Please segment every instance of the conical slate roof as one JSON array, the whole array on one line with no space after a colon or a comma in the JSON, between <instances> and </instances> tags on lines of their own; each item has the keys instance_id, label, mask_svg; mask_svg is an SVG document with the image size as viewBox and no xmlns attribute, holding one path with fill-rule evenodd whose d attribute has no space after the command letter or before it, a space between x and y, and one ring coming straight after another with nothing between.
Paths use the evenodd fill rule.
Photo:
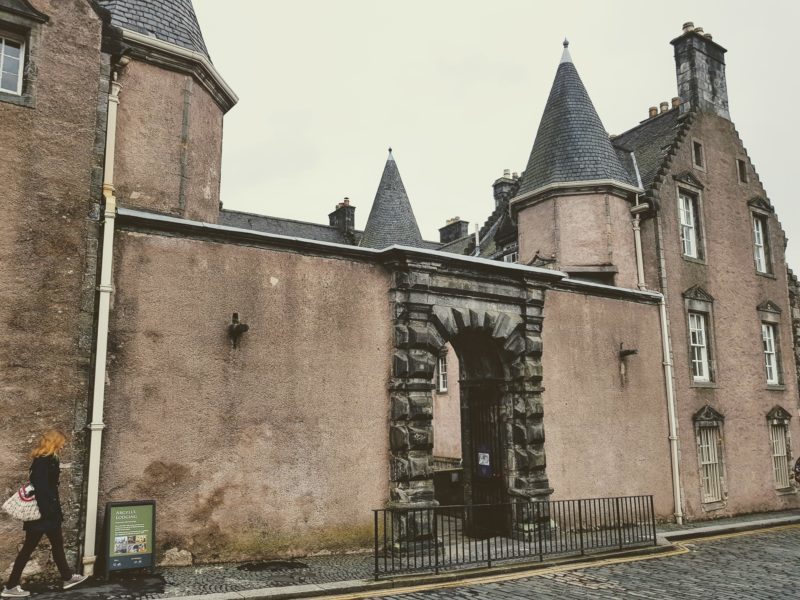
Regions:
<instances>
[{"instance_id":1,"label":"conical slate roof","mask_svg":"<svg viewBox=\"0 0 800 600\"><path fill-rule=\"evenodd\" d=\"M607 133L572 62L565 40L563 53L518 193L518 196L550 184L578 181L614 180L630 185L630 179L620 162Z\"/></svg>"},{"instance_id":2,"label":"conical slate roof","mask_svg":"<svg viewBox=\"0 0 800 600\"><path fill-rule=\"evenodd\" d=\"M424 247L422 237L396 164L390 149L384 170L364 231L360 244L362 246L380 249L385 248L394 244L417 247Z\"/></svg>"},{"instance_id":3,"label":"conical slate roof","mask_svg":"<svg viewBox=\"0 0 800 600\"><path fill-rule=\"evenodd\" d=\"M162 41L168 42L199 53L210 59L191 0L98 0L98 3L111 12L112 25L154 37Z\"/></svg>"}]
</instances>

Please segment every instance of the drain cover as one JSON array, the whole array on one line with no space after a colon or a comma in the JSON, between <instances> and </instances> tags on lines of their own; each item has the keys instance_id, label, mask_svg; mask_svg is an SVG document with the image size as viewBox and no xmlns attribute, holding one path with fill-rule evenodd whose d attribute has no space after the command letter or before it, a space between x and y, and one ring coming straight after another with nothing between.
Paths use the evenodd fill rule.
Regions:
<instances>
[{"instance_id":1,"label":"drain cover","mask_svg":"<svg viewBox=\"0 0 800 600\"><path fill-rule=\"evenodd\" d=\"M263 571L272 571L308 568L308 565L295 561L289 561L274 560L270 561L262 561L245 563L238 566L238 570L254 572Z\"/></svg>"}]
</instances>

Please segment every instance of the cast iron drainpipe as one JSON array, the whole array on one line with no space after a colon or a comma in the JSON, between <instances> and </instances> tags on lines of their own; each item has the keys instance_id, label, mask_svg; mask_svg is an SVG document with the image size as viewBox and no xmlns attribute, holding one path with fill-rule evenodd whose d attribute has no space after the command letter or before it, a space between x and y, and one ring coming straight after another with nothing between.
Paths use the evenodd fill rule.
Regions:
<instances>
[{"instance_id":1,"label":"cast iron drainpipe","mask_svg":"<svg viewBox=\"0 0 800 600\"><path fill-rule=\"evenodd\" d=\"M667 397L670 456L671 466L674 509L674 514L677 524L683 524L682 497L677 429L676 405L674 389L672 356L671 351L671 339L667 317L665 297L662 292L659 309L661 332L663 347L663 365ZM637 270L637 285L640 290L646 290L646 285L644 277L643 257L641 241L640 215L649 208L647 204L640 204L639 197L637 193L635 206L630 210L634 216L633 225ZM636 174L639 188L643 188L642 182L635 153L629 152ZM662 285L666 279L662 277Z\"/></svg>"},{"instance_id":2,"label":"cast iron drainpipe","mask_svg":"<svg viewBox=\"0 0 800 600\"><path fill-rule=\"evenodd\" d=\"M116 211L116 198L113 184L114 176L114 163L119 95L122 86L117 80L117 74L113 73L108 98L108 111L104 168L103 196L105 200L101 268L99 287L98 313L91 421L88 426L90 438L88 478L83 557L83 575L93 575L96 561L96 538L101 446L104 424L103 419L110 304L111 295L113 291L112 280L113 247ZM119 63L122 67L128 62L124 57Z\"/></svg>"}]
</instances>

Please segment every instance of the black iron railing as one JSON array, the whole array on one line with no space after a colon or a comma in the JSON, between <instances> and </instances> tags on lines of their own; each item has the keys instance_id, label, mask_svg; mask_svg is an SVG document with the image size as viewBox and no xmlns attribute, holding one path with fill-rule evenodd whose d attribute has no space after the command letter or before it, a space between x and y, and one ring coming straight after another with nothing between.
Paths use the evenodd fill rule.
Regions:
<instances>
[{"instance_id":1,"label":"black iron railing","mask_svg":"<svg viewBox=\"0 0 800 600\"><path fill-rule=\"evenodd\" d=\"M652 495L619 497L573 500L516 502L493 505L441 506L425 508L388 508L374 511L374 559L375 577L412 572L433 572L483 564L490 566L502 562L559 557L657 544Z\"/></svg>"}]
</instances>

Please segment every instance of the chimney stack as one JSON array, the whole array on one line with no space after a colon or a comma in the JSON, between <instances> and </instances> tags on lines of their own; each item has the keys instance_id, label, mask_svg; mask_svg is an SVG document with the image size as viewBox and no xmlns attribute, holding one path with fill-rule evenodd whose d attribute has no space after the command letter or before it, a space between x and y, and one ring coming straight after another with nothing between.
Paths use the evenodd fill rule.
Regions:
<instances>
[{"instance_id":1,"label":"chimney stack","mask_svg":"<svg viewBox=\"0 0 800 600\"><path fill-rule=\"evenodd\" d=\"M469 222L461 220L460 217L456 217L446 220L446 225L439 229L440 235L440 243L445 244L469 235Z\"/></svg>"},{"instance_id":2,"label":"chimney stack","mask_svg":"<svg viewBox=\"0 0 800 600\"><path fill-rule=\"evenodd\" d=\"M711 35L704 32L702 28L695 28L692 22L683 25L683 34L670 42L674 46L678 91L681 102L681 112L698 111L716 114L726 119L730 120L727 91L724 56L727 50L713 41Z\"/></svg>"},{"instance_id":3,"label":"chimney stack","mask_svg":"<svg viewBox=\"0 0 800 600\"><path fill-rule=\"evenodd\" d=\"M668 112L670 106L668 102L661 102L660 105L660 113L663 113Z\"/></svg>"},{"instance_id":4,"label":"chimney stack","mask_svg":"<svg viewBox=\"0 0 800 600\"><path fill-rule=\"evenodd\" d=\"M354 221L355 206L352 206L348 197L345 197L342 202L337 204L335 210L329 214L329 225L338 229L344 233L351 233L355 230Z\"/></svg>"},{"instance_id":5,"label":"chimney stack","mask_svg":"<svg viewBox=\"0 0 800 600\"><path fill-rule=\"evenodd\" d=\"M671 100L672 108L677 108L681 105L681 101L679 97L673 97Z\"/></svg>"},{"instance_id":6,"label":"chimney stack","mask_svg":"<svg viewBox=\"0 0 800 600\"><path fill-rule=\"evenodd\" d=\"M496 208L503 201L507 201L515 195L519 187L519 179L512 176L510 169L504 169L503 176L495 181L493 185L495 204Z\"/></svg>"},{"instance_id":7,"label":"chimney stack","mask_svg":"<svg viewBox=\"0 0 800 600\"><path fill-rule=\"evenodd\" d=\"M649 118L651 118L657 116L658 112L658 108L655 106L651 106L648 110L648 114Z\"/></svg>"}]
</instances>

